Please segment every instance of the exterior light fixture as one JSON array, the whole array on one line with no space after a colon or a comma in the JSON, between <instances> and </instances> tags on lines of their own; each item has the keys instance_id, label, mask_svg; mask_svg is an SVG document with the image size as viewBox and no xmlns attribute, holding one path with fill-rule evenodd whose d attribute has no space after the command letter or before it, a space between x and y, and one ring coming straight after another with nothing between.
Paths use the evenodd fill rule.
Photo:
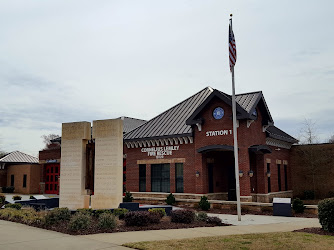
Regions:
<instances>
[{"instance_id":1,"label":"exterior light fixture","mask_svg":"<svg viewBox=\"0 0 334 250\"><path fill-rule=\"evenodd\" d=\"M200 176L200 172L198 171L196 171L196 177L199 177Z\"/></svg>"},{"instance_id":2,"label":"exterior light fixture","mask_svg":"<svg viewBox=\"0 0 334 250\"><path fill-rule=\"evenodd\" d=\"M269 170L266 174L268 178L271 176L271 172Z\"/></svg>"},{"instance_id":3,"label":"exterior light fixture","mask_svg":"<svg viewBox=\"0 0 334 250\"><path fill-rule=\"evenodd\" d=\"M240 178L243 177L243 171L241 170L239 170L239 176Z\"/></svg>"},{"instance_id":4,"label":"exterior light fixture","mask_svg":"<svg viewBox=\"0 0 334 250\"><path fill-rule=\"evenodd\" d=\"M254 173L251 169L248 173L249 177L253 177Z\"/></svg>"}]
</instances>

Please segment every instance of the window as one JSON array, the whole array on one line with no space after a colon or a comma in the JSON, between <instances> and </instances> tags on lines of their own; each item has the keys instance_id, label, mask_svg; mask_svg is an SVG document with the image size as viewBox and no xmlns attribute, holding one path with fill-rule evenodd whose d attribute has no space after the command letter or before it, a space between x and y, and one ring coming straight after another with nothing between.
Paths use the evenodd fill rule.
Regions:
<instances>
[{"instance_id":1,"label":"window","mask_svg":"<svg viewBox=\"0 0 334 250\"><path fill-rule=\"evenodd\" d=\"M278 178L278 190L281 191L281 171L280 164L277 164Z\"/></svg>"},{"instance_id":2,"label":"window","mask_svg":"<svg viewBox=\"0 0 334 250\"><path fill-rule=\"evenodd\" d=\"M146 165L144 164L140 164L139 167L139 191L142 192L146 192Z\"/></svg>"},{"instance_id":3,"label":"window","mask_svg":"<svg viewBox=\"0 0 334 250\"><path fill-rule=\"evenodd\" d=\"M14 175L11 175L11 186L14 186Z\"/></svg>"},{"instance_id":4,"label":"window","mask_svg":"<svg viewBox=\"0 0 334 250\"><path fill-rule=\"evenodd\" d=\"M25 175L27 174L23 175L23 188L26 188L27 182L27 175Z\"/></svg>"},{"instance_id":5,"label":"window","mask_svg":"<svg viewBox=\"0 0 334 250\"><path fill-rule=\"evenodd\" d=\"M271 191L271 181L270 177L266 178L268 179L268 193L272 192ZM270 173L270 163L267 163L267 173Z\"/></svg>"},{"instance_id":6,"label":"window","mask_svg":"<svg viewBox=\"0 0 334 250\"><path fill-rule=\"evenodd\" d=\"M152 164L151 167L151 188L152 192L164 192L169 193L170 191L170 164Z\"/></svg>"},{"instance_id":7,"label":"window","mask_svg":"<svg viewBox=\"0 0 334 250\"><path fill-rule=\"evenodd\" d=\"M175 166L175 176L176 188L176 192L178 193L182 193L184 192L183 177L183 163L176 163Z\"/></svg>"},{"instance_id":8,"label":"window","mask_svg":"<svg viewBox=\"0 0 334 250\"><path fill-rule=\"evenodd\" d=\"M287 169L287 165L284 165L284 171L285 185L285 189L287 192L288 188L288 182Z\"/></svg>"}]
</instances>

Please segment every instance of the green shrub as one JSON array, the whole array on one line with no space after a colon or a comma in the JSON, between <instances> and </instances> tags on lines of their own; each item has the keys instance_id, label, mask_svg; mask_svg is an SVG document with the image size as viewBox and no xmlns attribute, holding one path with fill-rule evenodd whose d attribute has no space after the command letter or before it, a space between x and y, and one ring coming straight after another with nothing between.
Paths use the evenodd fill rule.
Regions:
<instances>
[{"instance_id":1,"label":"green shrub","mask_svg":"<svg viewBox=\"0 0 334 250\"><path fill-rule=\"evenodd\" d=\"M195 213L191 210L181 209L183 210L179 209L181 210L175 210L171 212L171 221L177 223L184 223L189 224L193 222L194 222L195 217Z\"/></svg>"},{"instance_id":2,"label":"green shrub","mask_svg":"<svg viewBox=\"0 0 334 250\"><path fill-rule=\"evenodd\" d=\"M109 229L107 228L114 229L117 225L116 219L114 215L109 213L104 213L100 215L98 219L98 227L104 229Z\"/></svg>"},{"instance_id":3,"label":"green shrub","mask_svg":"<svg viewBox=\"0 0 334 250\"><path fill-rule=\"evenodd\" d=\"M18 210L14 208L8 207L10 208L7 208L0 210L0 218L3 219L10 219L15 216L13 215L16 214Z\"/></svg>"},{"instance_id":4,"label":"green shrub","mask_svg":"<svg viewBox=\"0 0 334 250\"><path fill-rule=\"evenodd\" d=\"M223 224L221 219L217 217L208 217L206 221L208 224L212 224L218 226L222 225Z\"/></svg>"},{"instance_id":5,"label":"green shrub","mask_svg":"<svg viewBox=\"0 0 334 250\"><path fill-rule=\"evenodd\" d=\"M164 208L152 208L147 211L151 213L155 213L159 214L160 218L161 218L165 216L166 216L166 212Z\"/></svg>"},{"instance_id":6,"label":"green shrub","mask_svg":"<svg viewBox=\"0 0 334 250\"><path fill-rule=\"evenodd\" d=\"M312 190L305 190L304 192L304 196L305 200L314 200L315 196L315 192Z\"/></svg>"},{"instance_id":7,"label":"green shrub","mask_svg":"<svg viewBox=\"0 0 334 250\"><path fill-rule=\"evenodd\" d=\"M75 231L83 230L88 228L91 223L92 220L90 215L81 213L79 212L72 216L69 222L68 226L70 230Z\"/></svg>"},{"instance_id":8,"label":"green shrub","mask_svg":"<svg viewBox=\"0 0 334 250\"><path fill-rule=\"evenodd\" d=\"M149 223L154 224L160 223L161 218L162 218L160 213L154 212L148 212L148 215Z\"/></svg>"},{"instance_id":9,"label":"green shrub","mask_svg":"<svg viewBox=\"0 0 334 250\"><path fill-rule=\"evenodd\" d=\"M149 216L149 212L147 211L130 211L132 212L128 212L124 217L124 220L127 226L145 226L149 224L150 223Z\"/></svg>"},{"instance_id":10,"label":"green shrub","mask_svg":"<svg viewBox=\"0 0 334 250\"><path fill-rule=\"evenodd\" d=\"M22 208L22 204L18 203L9 203L5 205L5 208L13 208L19 210Z\"/></svg>"},{"instance_id":11,"label":"green shrub","mask_svg":"<svg viewBox=\"0 0 334 250\"><path fill-rule=\"evenodd\" d=\"M125 214L129 212L129 210L124 208L118 208L113 210L113 215L118 217L120 219L124 219Z\"/></svg>"},{"instance_id":12,"label":"green shrub","mask_svg":"<svg viewBox=\"0 0 334 250\"><path fill-rule=\"evenodd\" d=\"M90 208L80 208L82 209L78 209L76 210L77 214L79 211L81 213L90 215L90 216L94 215L94 211Z\"/></svg>"},{"instance_id":13,"label":"green shrub","mask_svg":"<svg viewBox=\"0 0 334 250\"><path fill-rule=\"evenodd\" d=\"M330 199L326 199L319 202L318 207L318 215L319 221L325 231L334 232L334 198L328 198Z\"/></svg>"},{"instance_id":14,"label":"green shrub","mask_svg":"<svg viewBox=\"0 0 334 250\"><path fill-rule=\"evenodd\" d=\"M176 200L173 194L171 193L167 196L166 201L166 202L168 205L172 205L175 204Z\"/></svg>"},{"instance_id":15,"label":"green shrub","mask_svg":"<svg viewBox=\"0 0 334 250\"><path fill-rule=\"evenodd\" d=\"M30 199L37 199L35 197L31 195L29 198Z\"/></svg>"},{"instance_id":16,"label":"green shrub","mask_svg":"<svg viewBox=\"0 0 334 250\"><path fill-rule=\"evenodd\" d=\"M199 221L206 221L208 217L207 213L203 212L198 212L195 217L196 220Z\"/></svg>"},{"instance_id":17,"label":"green shrub","mask_svg":"<svg viewBox=\"0 0 334 250\"><path fill-rule=\"evenodd\" d=\"M47 225L51 225L61 221L66 221L70 220L71 216L71 214L68 208L54 208L54 209L48 212L45 217L45 222Z\"/></svg>"},{"instance_id":18,"label":"green shrub","mask_svg":"<svg viewBox=\"0 0 334 250\"><path fill-rule=\"evenodd\" d=\"M292 203L292 207L296 214L297 213L303 213L305 209L305 207L303 201L298 198L297 198L295 199L294 199Z\"/></svg>"},{"instance_id":19,"label":"green shrub","mask_svg":"<svg viewBox=\"0 0 334 250\"><path fill-rule=\"evenodd\" d=\"M8 186L6 187L2 187L2 192L5 193L13 193L15 189L13 186Z\"/></svg>"},{"instance_id":20,"label":"green shrub","mask_svg":"<svg viewBox=\"0 0 334 250\"><path fill-rule=\"evenodd\" d=\"M98 218L101 214L106 213L112 214L112 211L109 209L97 209L99 210L95 210L94 215L94 216Z\"/></svg>"},{"instance_id":21,"label":"green shrub","mask_svg":"<svg viewBox=\"0 0 334 250\"><path fill-rule=\"evenodd\" d=\"M206 196L202 196L200 202L199 201L199 206L201 209L206 211L210 209L210 203L208 202L208 198Z\"/></svg>"},{"instance_id":22,"label":"green shrub","mask_svg":"<svg viewBox=\"0 0 334 250\"><path fill-rule=\"evenodd\" d=\"M0 204L4 204L6 199L6 196L4 194L0 193Z\"/></svg>"},{"instance_id":23,"label":"green shrub","mask_svg":"<svg viewBox=\"0 0 334 250\"><path fill-rule=\"evenodd\" d=\"M133 197L131 193L132 192L126 191L125 195L123 199L123 202L132 202L133 201Z\"/></svg>"},{"instance_id":24,"label":"green shrub","mask_svg":"<svg viewBox=\"0 0 334 250\"><path fill-rule=\"evenodd\" d=\"M22 197L18 195L15 195L11 198L14 200L21 200L22 198Z\"/></svg>"}]
</instances>

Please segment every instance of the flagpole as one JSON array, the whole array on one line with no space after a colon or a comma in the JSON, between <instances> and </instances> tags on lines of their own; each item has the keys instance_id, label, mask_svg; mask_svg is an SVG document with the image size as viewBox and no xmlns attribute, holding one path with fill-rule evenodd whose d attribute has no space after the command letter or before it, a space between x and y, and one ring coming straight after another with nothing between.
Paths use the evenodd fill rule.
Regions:
<instances>
[{"instance_id":1,"label":"flagpole","mask_svg":"<svg viewBox=\"0 0 334 250\"><path fill-rule=\"evenodd\" d=\"M235 169L235 174L236 186L237 206L238 221L241 221L241 213L240 194L239 173L238 154L237 132L237 128L236 123L237 123L236 118L236 110L235 91L234 71L234 65L232 68L232 103L233 123L233 129L234 145L234 149ZM232 14L229 16L231 16L230 21L231 29L232 31Z\"/></svg>"}]
</instances>

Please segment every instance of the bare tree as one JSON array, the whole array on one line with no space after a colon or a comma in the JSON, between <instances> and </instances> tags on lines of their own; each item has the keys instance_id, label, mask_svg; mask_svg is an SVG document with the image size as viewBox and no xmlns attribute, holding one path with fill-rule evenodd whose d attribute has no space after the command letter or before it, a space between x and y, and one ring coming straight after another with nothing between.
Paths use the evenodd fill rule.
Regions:
<instances>
[{"instance_id":1,"label":"bare tree","mask_svg":"<svg viewBox=\"0 0 334 250\"><path fill-rule=\"evenodd\" d=\"M41 138L43 138L43 142L45 145L44 149L49 148L47 147L51 144L51 140L55 139L61 136L57 135L58 134L50 134L48 135L42 135Z\"/></svg>"},{"instance_id":2,"label":"bare tree","mask_svg":"<svg viewBox=\"0 0 334 250\"><path fill-rule=\"evenodd\" d=\"M300 140L301 144L310 144L319 143L319 138L317 134L318 133L317 131L316 122L310 119L305 119L303 123L303 125L300 131Z\"/></svg>"},{"instance_id":3,"label":"bare tree","mask_svg":"<svg viewBox=\"0 0 334 250\"><path fill-rule=\"evenodd\" d=\"M334 143L334 134L329 138L328 143Z\"/></svg>"}]
</instances>

